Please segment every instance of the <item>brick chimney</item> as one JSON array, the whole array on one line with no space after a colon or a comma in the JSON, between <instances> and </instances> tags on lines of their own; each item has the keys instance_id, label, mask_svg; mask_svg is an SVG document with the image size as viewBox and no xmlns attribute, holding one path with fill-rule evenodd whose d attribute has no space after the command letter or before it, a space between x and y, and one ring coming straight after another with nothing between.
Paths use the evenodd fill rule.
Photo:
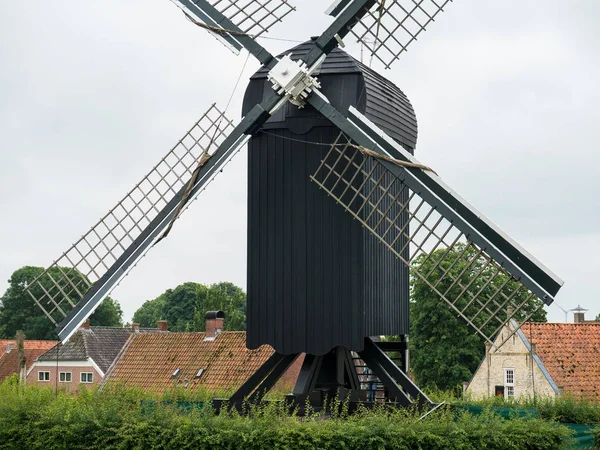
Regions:
<instances>
[{"instance_id":1,"label":"brick chimney","mask_svg":"<svg viewBox=\"0 0 600 450\"><path fill-rule=\"evenodd\" d=\"M161 331L168 331L168 322L165 320L161 320L156 323L157 328Z\"/></svg>"},{"instance_id":2,"label":"brick chimney","mask_svg":"<svg viewBox=\"0 0 600 450\"><path fill-rule=\"evenodd\" d=\"M137 333L139 332L140 324L138 323L133 323L132 326L132 331L133 333Z\"/></svg>"},{"instance_id":3,"label":"brick chimney","mask_svg":"<svg viewBox=\"0 0 600 450\"><path fill-rule=\"evenodd\" d=\"M224 311L209 311L205 313L206 325L205 340L214 340L219 333L223 330L224 318Z\"/></svg>"},{"instance_id":4,"label":"brick chimney","mask_svg":"<svg viewBox=\"0 0 600 450\"><path fill-rule=\"evenodd\" d=\"M585 313L588 309L582 308L580 305L576 306L578 307L571 310L574 314L574 323L584 323L585 321Z\"/></svg>"},{"instance_id":5,"label":"brick chimney","mask_svg":"<svg viewBox=\"0 0 600 450\"><path fill-rule=\"evenodd\" d=\"M6 349L6 353L10 353L11 351L15 349L15 343L9 342L7 345Z\"/></svg>"},{"instance_id":6,"label":"brick chimney","mask_svg":"<svg viewBox=\"0 0 600 450\"><path fill-rule=\"evenodd\" d=\"M89 329L90 327L90 321L91 320L87 319L81 324L80 328L85 329Z\"/></svg>"}]
</instances>

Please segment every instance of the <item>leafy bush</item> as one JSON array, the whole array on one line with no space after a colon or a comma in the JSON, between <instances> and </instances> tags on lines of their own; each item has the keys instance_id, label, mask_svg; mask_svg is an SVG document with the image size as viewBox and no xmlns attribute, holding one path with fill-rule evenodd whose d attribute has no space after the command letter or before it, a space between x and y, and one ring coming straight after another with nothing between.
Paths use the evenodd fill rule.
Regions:
<instances>
[{"instance_id":1,"label":"leafy bush","mask_svg":"<svg viewBox=\"0 0 600 450\"><path fill-rule=\"evenodd\" d=\"M576 399L569 397L565 397L554 400L546 399L542 401L538 401L536 405L540 413L540 417L544 419L565 423L584 424L600 424L600 406L583 399Z\"/></svg>"},{"instance_id":2,"label":"leafy bush","mask_svg":"<svg viewBox=\"0 0 600 450\"><path fill-rule=\"evenodd\" d=\"M564 423L583 424L600 424L600 405L591 402L585 399L579 399L569 396L565 396L554 399L549 398L533 399L528 398L514 399L505 399L501 397L493 397L482 399L461 398L453 395L451 392L435 390L426 392L430 398L437 402L445 402L449 404L461 406L471 406L530 409L538 410L540 419Z\"/></svg>"},{"instance_id":3,"label":"leafy bush","mask_svg":"<svg viewBox=\"0 0 600 450\"><path fill-rule=\"evenodd\" d=\"M50 389L31 387L24 389L14 382L0 384L0 448L11 449L231 449L374 449L479 449L563 449L569 433L565 428L551 422L532 419L504 420L488 411L476 416L443 408L420 421L416 411L379 409L373 411L364 409L349 417L342 404L339 413L328 415L313 413L307 417L290 416L282 405L274 402L268 406L249 406L244 417L234 412L215 415L207 402L203 407L181 408L182 393L170 393L164 397L115 386L102 390L83 390L76 395L55 392ZM154 400L153 407L144 409L143 400ZM196 400L207 397L202 393Z\"/></svg>"},{"instance_id":4,"label":"leafy bush","mask_svg":"<svg viewBox=\"0 0 600 450\"><path fill-rule=\"evenodd\" d=\"M592 431L592 433L594 437L594 447L600 447L600 426Z\"/></svg>"}]
</instances>

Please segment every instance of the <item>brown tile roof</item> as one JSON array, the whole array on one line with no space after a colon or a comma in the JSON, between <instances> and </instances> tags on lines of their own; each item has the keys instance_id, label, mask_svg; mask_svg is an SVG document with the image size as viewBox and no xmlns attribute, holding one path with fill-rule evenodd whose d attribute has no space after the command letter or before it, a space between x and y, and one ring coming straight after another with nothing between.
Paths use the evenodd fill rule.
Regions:
<instances>
[{"instance_id":1,"label":"brown tile roof","mask_svg":"<svg viewBox=\"0 0 600 450\"><path fill-rule=\"evenodd\" d=\"M108 375L109 380L159 392L177 386L184 386L187 380L187 390L195 390L200 387L209 391L233 390L245 382L274 352L270 346L263 346L255 350L247 350L245 332L221 332L214 341L204 341L205 333L198 332L182 333L139 333L132 338ZM176 369L181 369L177 378L171 378ZM197 379L196 375L201 368L205 370Z\"/></svg>"},{"instance_id":2,"label":"brown tile roof","mask_svg":"<svg viewBox=\"0 0 600 450\"><path fill-rule=\"evenodd\" d=\"M18 373L19 368L18 363L18 351L15 349L11 351L3 353L0 359L0 381L13 374ZM26 368L29 369L35 360L46 351L46 348L29 348L25 345Z\"/></svg>"},{"instance_id":3,"label":"brown tile roof","mask_svg":"<svg viewBox=\"0 0 600 450\"><path fill-rule=\"evenodd\" d=\"M594 323L527 323L522 326L521 330L529 342L536 344L536 351L548 371L558 386L564 388L564 392L578 397L582 397L596 401L600 400L600 322Z\"/></svg>"}]
</instances>

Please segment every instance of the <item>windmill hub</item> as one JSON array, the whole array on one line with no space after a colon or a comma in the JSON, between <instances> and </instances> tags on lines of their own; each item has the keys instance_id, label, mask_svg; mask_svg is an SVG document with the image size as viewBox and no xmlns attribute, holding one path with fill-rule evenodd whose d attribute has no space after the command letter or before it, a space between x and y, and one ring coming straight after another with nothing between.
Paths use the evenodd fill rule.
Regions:
<instances>
[{"instance_id":1,"label":"windmill hub","mask_svg":"<svg viewBox=\"0 0 600 450\"><path fill-rule=\"evenodd\" d=\"M289 55L285 55L279 61L268 74L268 79L273 85L273 89L280 95L286 94L289 98L290 102L299 107L305 106L305 100L314 88L322 87L315 77L311 77L312 70L307 67L306 64L300 61L293 61Z\"/></svg>"}]
</instances>

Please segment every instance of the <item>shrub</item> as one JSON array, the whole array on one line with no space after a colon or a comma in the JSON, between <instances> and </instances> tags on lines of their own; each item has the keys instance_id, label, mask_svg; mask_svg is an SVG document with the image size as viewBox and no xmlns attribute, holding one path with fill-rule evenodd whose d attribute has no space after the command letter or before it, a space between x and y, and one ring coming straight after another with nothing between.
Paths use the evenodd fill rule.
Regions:
<instances>
[{"instance_id":1,"label":"shrub","mask_svg":"<svg viewBox=\"0 0 600 450\"><path fill-rule=\"evenodd\" d=\"M495 408L536 409L539 413L539 417L546 420L564 423L583 424L600 424L600 405L589 401L585 399L580 399L569 396L565 396L554 399L550 398L533 399L529 398L509 399L505 399L501 397L493 397L481 399L463 398L457 397L446 391L434 390L426 392L430 398L437 402L445 401L448 404L460 406L475 406Z\"/></svg>"},{"instance_id":2,"label":"shrub","mask_svg":"<svg viewBox=\"0 0 600 450\"><path fill-rule=\"evenodd\" d=\"M534 419L520 419L504 420L488 410L477 416L443 407L421 421L417 411L380 408L373 410L361 409L350 417L342 405L337 414L313 413L303 419L289 414L280 402L262 406L249 406L244 417L233 411L216 415L206 403L202 408L180 408L181 392L164 397L115 386L102 390L83 390L76 396L36 387L20 388L15 384L5 383L0 386L0 448L13 449L204 449L345 449L480 449L563 449L569 432L555 423ZM142 400L152 400L155 407L143 409Z\"/></svg>"},{"instance_id":3,"label":"shrub","mask_svg":"<svg viewBox=\"0 0 600 450\"><path fill-rule=\"evenodd\" d=\"M592 433L594 437L594 447L600 447L600 427L593 429L592 432Z\"/></svg>"}]
</instances>

